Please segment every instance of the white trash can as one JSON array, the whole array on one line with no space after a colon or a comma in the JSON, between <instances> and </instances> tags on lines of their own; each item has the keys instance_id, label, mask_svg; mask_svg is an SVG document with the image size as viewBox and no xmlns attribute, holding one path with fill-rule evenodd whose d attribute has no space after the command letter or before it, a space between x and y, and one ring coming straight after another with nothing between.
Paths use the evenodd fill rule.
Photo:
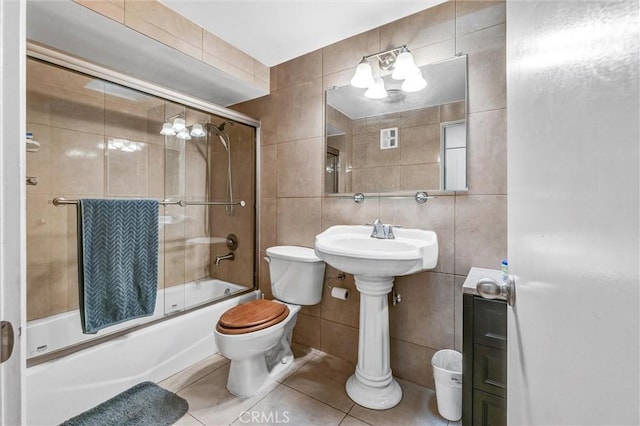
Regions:
<instances>
[{"instance_id":1,"label":"white trash can","mask_svg":"<svg viewBox=\"0 0 640 426\"><path fill-rule=\"evenodd\" d=\"M457 421L461 419L462 415L462 354L454 350L445 349L435 353L431 360L436 390L437 405L440 415L446 419L452 421Z\"/></svg>"}]
</instances>

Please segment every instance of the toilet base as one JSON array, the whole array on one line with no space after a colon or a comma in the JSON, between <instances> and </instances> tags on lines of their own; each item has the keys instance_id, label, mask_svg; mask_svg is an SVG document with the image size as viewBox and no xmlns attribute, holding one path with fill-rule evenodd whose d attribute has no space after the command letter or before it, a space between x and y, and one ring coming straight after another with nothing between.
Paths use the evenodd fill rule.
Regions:
<instances>
[{"instance_id":1,"label":"toilet base","mask_svg":"<svg viewBox=\"0 0 640 426\"><path fill-rule=\"evenodd\" d=\"M269 371L268 371L264 355L248 359L231 361L227 384L227 390L234 395L243 398L247 398L259 393L276 382L277 378L284 374L293 366L294 360L293 356L285 357Z\"/></svg>"}]
</instances>

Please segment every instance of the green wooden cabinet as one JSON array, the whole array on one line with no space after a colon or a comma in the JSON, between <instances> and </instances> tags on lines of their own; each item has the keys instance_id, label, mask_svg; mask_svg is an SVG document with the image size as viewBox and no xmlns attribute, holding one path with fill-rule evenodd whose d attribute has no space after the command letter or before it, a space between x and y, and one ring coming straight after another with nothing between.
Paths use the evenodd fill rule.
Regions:
<instances>
[{"instance_id":1,"label":"green wooden cabinet","mask_svg":"<svg viewBox=\"0 0 640 426\"><path fill-rule=\"evenodd\" d=\"M506 384L507 380L507 360L506 345L507 341L506 318L506 302L498 300L489 300L465 293L463 299L463 413L462 422L463 426L501 426L507 424Z\"/></svg>"}]
</instances>

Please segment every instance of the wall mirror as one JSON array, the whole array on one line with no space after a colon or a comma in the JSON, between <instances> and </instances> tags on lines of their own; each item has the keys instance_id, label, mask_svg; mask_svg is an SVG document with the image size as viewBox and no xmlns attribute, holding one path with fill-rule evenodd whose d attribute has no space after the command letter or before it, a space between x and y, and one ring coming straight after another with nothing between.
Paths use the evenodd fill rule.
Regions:
<instances>
[{"instance_id":1,"label":"wall mirror","mask_svg":"<svg viewBox=\"0 0 640 426\"><path fill-rule=\"evenodd\" d=\"M364 96L365 89L360 89L349 85L326 90L325 130L326 134L325 190L328 193L358 193L443 190L448 191L466 190L467 106L467 56L463 55L420 67L427 82L427 87L417 92L407 93L400 89L401 81L393 80L390 75L383 77L388 96L383 99L370 99Z\"/></svg>"}]
</instances>

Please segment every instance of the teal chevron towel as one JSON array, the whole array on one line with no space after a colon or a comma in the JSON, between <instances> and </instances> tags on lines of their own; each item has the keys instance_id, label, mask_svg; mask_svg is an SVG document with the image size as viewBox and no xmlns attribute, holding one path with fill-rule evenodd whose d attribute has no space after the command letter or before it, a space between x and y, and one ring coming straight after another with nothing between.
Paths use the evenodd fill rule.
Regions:
<instances>
[{"instance_id":1,"label":"teal chevron towel","mask_svg":"<svg viewBox=\"0 0 640 426\"><path fill-rule=\"evenodd\" d=\"M159 202L152 200L128 200L82 199L78 201L78 255L80 308L83 333L92 334L106 327L132 319L153 314L155 306L157 287L158 243L158 220Z\"/></svg>"}]
</instances>

